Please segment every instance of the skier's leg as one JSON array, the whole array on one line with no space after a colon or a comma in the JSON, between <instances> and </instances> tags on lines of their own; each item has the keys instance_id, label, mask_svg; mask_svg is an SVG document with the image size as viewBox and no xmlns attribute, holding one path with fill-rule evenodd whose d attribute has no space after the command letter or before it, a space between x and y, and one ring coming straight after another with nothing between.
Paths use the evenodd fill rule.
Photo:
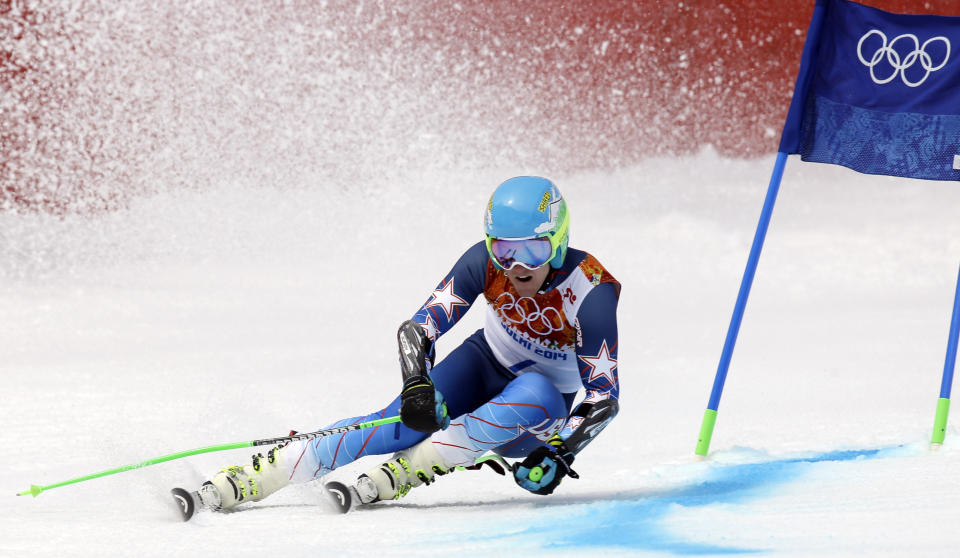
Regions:
<instances>
[{"instance_id":1,"label":"skier's leg","mask_svg":"<svg viewBox=\"0 0 960 558\"><path fill-rule=\"evenodd\" d=\"M358 430L290 445L284 451L292 483L311 480L367 455L387 454L410 448L428 436L398 423L368 429ZM435 386L444 396L450 416L457 416L478 407L504 388L511 379L496 372L490 373L488 360L478 345L469 340L455 349L432 369L430 374ZM399 396L384 409L366 416L344 419L324 428L370 421L399 414L400 400Z\"/></svg>"},{"instance_id":2,"label":"skier's leg","mask_svg":"<svg viewBox=\"0 0 960 558\"><path fill-rule=\"evenodd\" d=\"M204 506L216 509L230 509L243 502L258 501L290 483L305 482L321 477L335 468L351 462L365 455L387 453L409 447L424 438L426 434L416 432L397 423L352 431L343 434L293 442L273 448L267 452L253 455L247 464L224 467L209 481L202 486L199 492ZM399 397L382 410L365 416L340 420L323 429L365 422L396 415L399 411Z\"/></svg>"},{"instance_id":3,"label":"skier's leg","mask_svg":"<svg viewBox=\"0 0 960 558\"><path fill-rule=\"evenodd\" d=\"M367 455L374 455L388 453L411 446L426 437L427 435L408 428L399 423L394 423L315 439L288 445L284 449L290 482L306 482L323 476L335 469ZM399 414L400 401L399 396L383 409L365 416L343 419L323 428L323 429L371 421Z\"/></svg>"},{"instance_id":4,"label":"skier's leg","mask_svg":"<svg viewBox=\"0 0 960 558\"><path fill-rule=\"evenodd\" d=\"M460 416L486 403L506 388L515 376L496 361L485 342L481 330L470 337L433 368L430 374L435 386L443 394L450 416ZM411 444L396 452L392 458L372 469L358 479L357 489L362 502L396 498L404 495L410 488L431 483L436 475L443 475L455 466L439 456L431 440L427 439L415 444Z\"/></svg>"},{"instance_id":5,"label":"skier's leg","mask_svg":"<svg viewBox=\"0 0 960 558\"><path fill-rule=\"evenodd\" d=\"M542 434L532 431L525 431L522 435L500 446L493 448L493 452L503 457L514 458L524 458L537 448L544 445ZM562 394L568 417L569 412L573 407L573 403L577 394L575 393Z\"/></svg>"},{"instance_id":6,"label":"skier's leg","mask_svg":"<svg viewBox=\"0 0 960 558\"><path fill-rule=\"evenodd\" d=\"M434 433L430 438L397 453L389 460L358 478L356 489L363 503L398 498L420 484L430 484L436 475L446 474L458 465L471 467L478 457L491 450L500 452L501 448L514 446L525 452L531 451L533 446L527 439L540 444L563 426L569 407L568 403L551 382L538 373L527 373L509 382L503 391L475 410L453 419L448 429Z\"/></svg>"},{"instance_id":7,"label":"skier's leg","mask_svg":"<svg viewBox=\"0 0 960 558\"><path fill-rule=\"evenodd\" d=\"M450 463L457 465L472 465L476 459L488 451L494 451L502 455L515 456L522 451L524 455L534 447L547 439L562 427L570 409L565 398L547 378L537 373L526 373L511 381L501 393L475 410L453 419L449 429L435 433L432 437L432 442L441 456Z\"/></svg>"},{"instance_id":8,"label":"skier's leg","mask_svg":"<svg viewBox=\"0 0 960 558\"><path fill-rule=\"evenodd\" d=\"M253 457L248 465L225 467L201 491L202 496L206 490L205 506L228 510L242 502L260 500L291 482L305 482L319 478L335 469L368 455L388 454L411 448L428 436L396 423L305 441L296 441L270 451L269 460L259 454ZM450 414L456 416L475 408L503 389L510 380L499 369L495 370L481 343L476 342L476 334L434 367L430 374L437 388L444 394ZM399 414L400 398L396 397L386 408L365 416L347 418L323 427L328 428L370 421ZM216 488L218 494L212 493L210 485ZM429 480L434 477L430 466Z\"/></svg>"}]
</instances>

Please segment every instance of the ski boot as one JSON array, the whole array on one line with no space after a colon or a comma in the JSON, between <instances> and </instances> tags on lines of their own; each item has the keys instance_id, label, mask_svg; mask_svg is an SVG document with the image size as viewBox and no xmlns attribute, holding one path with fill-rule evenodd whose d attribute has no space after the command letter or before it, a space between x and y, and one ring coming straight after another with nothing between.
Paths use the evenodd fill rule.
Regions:
<instances>
[{"instance_id":1,"label":"ski boot","mask_svg":"<svg viewBox=\"0 0 960 558\"><path fill-rule=\"evenodd\" d=\"M435 477L444 475L454 470L456 466L444 460L435 449L429 438L412 447L395 453L391 459L372 469L358 478L355 488L360 503L366 504L382 500L398 499L406 495L411 489L421 485L428 485L435 481Z\"/></svg>"},{"instance_id":2,"label":"ski boot","mask_svg":"<svg viewBox=\"0 0 960 558\"><path fill-rule=\"evenodd\" d=\"M344 514L357 506L388 499L398 499L408 493L414 487L435 482L437 476L442 476L454 470L481 470L484 465L503 477L511 467L500 455L492 454L478 458L474 464L469 466L455 466L443 460L437 453L428 439L413 447L395 454L391 459L359 477L354 487L336 481L328 482L324 486L334 510Z\"/></svg>"},{"instance_id":3,"label":"ski boot","mask_svg":"<svg viewBox=\"0 0 960 558\"><path fill-rule=\"evenodd\" d=\"M170 491L182 514L184 522L188 520L200 509L209 509L217 511L229 511L241 503L259 501L283 487L289 484L288 472L283 463L283 446L277 446L267 452L266 456L258 453L252 456L250 464L239 466L229 466L222 469L211 480L204 483L197 491L189 492L181 488L175 488Z\"/></svg>"}]
</instances>

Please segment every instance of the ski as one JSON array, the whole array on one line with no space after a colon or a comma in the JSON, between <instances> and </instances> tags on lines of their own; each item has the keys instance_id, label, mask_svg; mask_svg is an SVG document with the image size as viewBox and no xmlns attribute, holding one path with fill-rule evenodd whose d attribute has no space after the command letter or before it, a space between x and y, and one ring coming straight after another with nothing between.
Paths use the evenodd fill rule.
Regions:
<instances>
[{"instance_id":1,"label":"ski","mask_svg":"<svg viewBox=\"0 0 960 558\"><path fill-rule=\"evenodd\" d=\"M171 491L172 496L184 522L189 521L201 506L200 494L196 491L190 492L182 488L173 488Z\"/></svg>"},{"instance_id":2,"label":"ski","mask_svg":"<svg viewBox=\"0 0 960 558\"><path fill-rule=\"evenodd\" d=\"M340 514L348 513L354 506L360 504L360 500L355 488L350 487L340 482L332 481L324 484L324 488L331 504L333 505L333 510Z\"/></svg>"},{"instance_id":3,"label":"ski","mask_svg":"<svg viewBox=\"0 0 960 558\"><path fill-rule=\"evenodd\" d=\"M324 487L336 513L345 514L361 506L366 506L380 502L382 500L375 500L368 504L364 504L354 486L349 486L337 481L332 481L325 484ZM478 458L473 466L458 466L456 470L481 470L485 465L498 475L505 476L507 471L512 470L512 466L505 459L498 455L492 454Z\"/></svg>"},{"instance_id":4,"label":"ski","mask_svg":"<svg viewBox=\"0 0 960 558\"><path fill-rule=\"evenodd\" d=\"M360 501L353 488L336 481L331 481L324 485L325 492L331 510L339 514L345 514ZM176 508L184 522L190 521L200 509L212 509L204 505L198 491L190 491L177 487L170 490Z\"/></svg>"},{"instance_id":5,"label":"ski","mask_svg":"<svg viewBox=\"0 0 960 558\"><path fill-rule=\"evenodd\" d=\"M337 481L331 481L324 484L323 487L329 509L338 514L345 514L360 506L364 505L357 492L356 488ZM171 489L171 494L181 517L184 522L191 520L200 509L217 509L209 505L205 505L198 491L189 491L180 487ZM498 455L492 454L477 459L474 465L466 467L457 467L461 470L479 470L485 465L500 475L505 475L506 471L511 469L511 465Z\"/></svg>"}]
</instances>

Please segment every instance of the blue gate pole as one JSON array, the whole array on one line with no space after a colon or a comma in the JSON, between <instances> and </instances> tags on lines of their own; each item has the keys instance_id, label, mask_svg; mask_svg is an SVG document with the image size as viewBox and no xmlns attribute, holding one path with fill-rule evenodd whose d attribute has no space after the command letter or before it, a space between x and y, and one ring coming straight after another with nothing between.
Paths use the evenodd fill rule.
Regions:
<instances>
[{"instance_id":1,"label":"blue gate pole","mask_svg":"<svg viewBox=\"0 0 960 558\"><path fill-rule=\"evenodd\" d=\"M778 193L787 158L787 152L778 152L775 164L753 242L724 345L708 406L704 414L696 450L697 455L706 456L709 449L721 396L749 294Z\"/></svg>"},{"instance_id":2,"label":"blue gate pole","mask_svg":"<svg viewBox=\"0 0 960 558\"><path fill-rule=\"evenodd\" d=\"M935 422L931 444L935 450L944 442L954 368L957 359L958 339L960 335L960 271L958 277L953 309L945 363L940 392L935 418Z\"/></svg>"}]
</instances>

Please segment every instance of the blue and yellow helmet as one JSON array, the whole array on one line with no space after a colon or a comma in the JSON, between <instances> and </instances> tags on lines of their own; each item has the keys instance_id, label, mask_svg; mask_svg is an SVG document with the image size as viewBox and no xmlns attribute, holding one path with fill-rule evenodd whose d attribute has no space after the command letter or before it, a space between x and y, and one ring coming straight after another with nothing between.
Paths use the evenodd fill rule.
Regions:
<instances>
[{"instance_id":1,"label":"blue and yellow helmet","mask_svg":"<svg viewBox=\"0 0 960 558\"><path fill-rule=\"evenodd\" d=\"M564 261L568 244L569 215L566 203L556 186L546 178L531 176L518 176L510 179L499 185L490 198L484 217L484 226L488 253L494 265L500 269L508 269L518 264L528 269L535 269L549 262L552 268L560 268Z\"/></svg>"}]
</instances>

